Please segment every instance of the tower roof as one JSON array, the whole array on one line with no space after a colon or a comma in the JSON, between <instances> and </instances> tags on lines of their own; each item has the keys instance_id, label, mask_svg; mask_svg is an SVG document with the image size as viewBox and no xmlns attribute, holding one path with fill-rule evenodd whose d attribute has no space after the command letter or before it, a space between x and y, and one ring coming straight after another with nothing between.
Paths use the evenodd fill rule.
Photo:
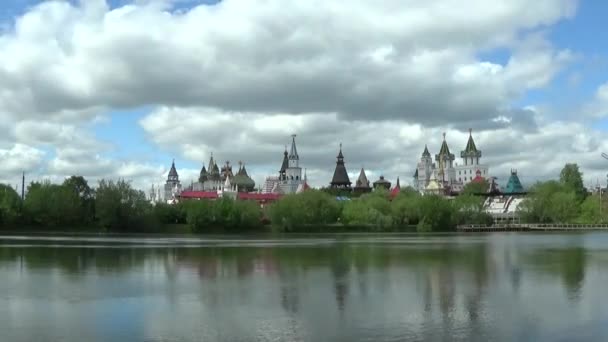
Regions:
<instances>
[{"instance_id":1,"label":"tower roof","mask_svg":"<svg viewBox=\"0 0 608 342\"><path fill-rule=\"evenodd\" d=\"M288 156L287 148L285 148L283 161L281 166L280 173L284 173L287 168L289 167Z\"/></svg>"},{"instance_id":2,"label":"tower roof","mask_svg":"<svg viewBox=\"0 0 608 342\"><path fill-rule=\"evenodd\" d=\"M344 158L342 151L342 143L340 143L340 147L338 156L337 157L340 161L340 159L343 160Z\"/></svg>"},{"instance_id":3,"label":"tower roof","mask_svg":"<svg viewBox=\"0 0 608 342\"><path fill-rule=\"evenodd\" d=\"M380 186L390 189L391 183L390 181L386 180L384 176L382 175L381 175L378 180L376 180L373 184L374 188L376 188Z\"/></svg>"},{"instance_id":4,"label":"tower roof","mask_svg":"<svg viewBox=\"0 0 608 342\"><path fill-rule=\"evenodd\" d=\"M443 135L444 138L439 152L439 155L449 155L450 153L450 151L445 138L445 132Z\"/></svg>"},{"instance_id":5,"label":"tower roof","mask_svg":"<svg viewBox=\"0 0 608 342\"><path fill-rule=\"evenodd\" d=\"M342 153L342 144L340 144L340 148L339 153L337 157L337 161L335 170L332 179L331 183L330 183L332 187L350 187L351 183L346 169L344 163L344 157Z\"/></svg>"},{"instance_id":6,"label":"tower roof","mask_svg":"<svg viewBox=\"0 0 608 342\"><path fill-rule=\"evenodd\" d=\"M461 157L481 157L481 151L477 150L474 140L472 136L472 129L469 129L469 133L470 133L467 144L464 151L461 152Z\"/></svg>"},{"instance_id":7,"label":"tower roof","mask_svg":"<svg viewBox=\"0 0 608 342\"><path fill-rule=\"evenodd\" d=\"M422 154L423 157L430 157L431 155L426 144L425 143L425 147L424 150Z\"/></svg>"},{"instance_id":8,"label":"tower roof","mask_svg":"<svg viewBox=\"0 0 608 342\"><path fill-rule=\"evenodd\" d=\"M516 170L511 170L511 175L508 181L504 191L505 194L520 193L524 192L524 189L520 181Z\"/></svg>"},{"instance_id":9,"label":"tower roof","mask_svg":"<svg viewBox=\"0 0 608 342\"><path fill-rule=\"evenodd\" d=\"M399 193L401 189L400 188L400 181L398 176L397 181L395 187L392 189L390 194L391 198L392 198L396 197Z\"/></svg>"},{"instance_id":10,"label":"tower roof","mask_svg":"<svg viewBox=\"0 0 608 342\"><path fill-rule=\"evenodd\" d=\"M418 178L419 176L418 168L417 170L416 168L414 175L413 176L414 178Z\"/></svg>"},{"instance_id":11,"label":"tower roof","mask_svg":"<svg viewBox=\"0 0 608 342\"><path fill-rule=\"evenodd\" d=\"M209 170L210 171L212 170L214 165L215 165L215 162L213 156L213 152L211 152L210 155L210 159L208 164Z\"/></svg>"},{"instance_id":12,"label":"tower roof","mask_svg":"<svg viewBox=\"0 0 608 342\"><path fill-rule=\"evenodd\" d=\"M175 180L179 179L178 178L178 173L177 173L174 160L173 159L172 164L170 170L168 174L168 179Z\"/></svg>"},{"instance_id":13,"label":"tower roof","mask_svg":"<svg viewBox=\"0 0 608 342\"><path fill-rule=\"evenodd\" d=\"M361 170L355 186L357 188L369 188L369 181L367 177L363 168L361 168Z\"/></svg>"},{"instance_id":14,"label":"tower roof","mask_svg":"<svg viewBox=\"0 0 608 342\"><path fill-rule=\"evenodd\" d=\"M299 157L297 151L295 140L296 135L294 133L292 136L292 142L291 149L290 153L288 157L291 160L299 160Z\"/></svg>"},{"instance_id":15,"label":"tower roof","mask_svg":"<svg viewBox=\"0 0 608 342\"><path fill-rule=\"evenodd\" d=\"M454 155L450 153L450 151L447 143L445 138L447 134L443 133L443 141L439 152L436 156L436 160L440 161L446 159L450 160L454 160Z\"/></svg>"},{"instance_id":16,"label":"tower roof","mask_svg":"<svg viewBox=\"0 0 608 342\"><path fill-rule=\"evenodd\" d=\"M208 178L208 173L206 169L204 163L203 165L199 175L199 182L205 182Z\"/></svg>"}]
</instances>

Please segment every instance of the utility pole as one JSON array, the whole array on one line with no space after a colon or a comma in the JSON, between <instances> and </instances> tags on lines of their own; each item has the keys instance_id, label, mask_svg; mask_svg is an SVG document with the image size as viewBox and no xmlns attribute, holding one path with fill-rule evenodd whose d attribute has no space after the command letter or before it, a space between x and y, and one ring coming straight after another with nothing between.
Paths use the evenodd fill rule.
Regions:
<instances>
[{"instance_id":1,"label":"utility pole","mask_svg":"<svg viewBox=\"0 0 608 342\"><path fill-rule=\"evenodd\" d=\"M25 178L25 174L23 170L22 175L22 180L21 193L21 197L23 203L24 200L24 190Z\"/></svg>"}]
</instances>

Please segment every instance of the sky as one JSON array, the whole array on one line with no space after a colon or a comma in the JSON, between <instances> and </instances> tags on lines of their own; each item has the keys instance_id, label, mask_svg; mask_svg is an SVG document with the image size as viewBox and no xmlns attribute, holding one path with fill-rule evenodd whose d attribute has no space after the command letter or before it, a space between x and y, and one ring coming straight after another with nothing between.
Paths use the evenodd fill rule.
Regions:
<instances>
[{"instance_id":1,"label":"sky","mask_svg":"<svg viewBox=\"0 0 608 342\"><path fill-rule=\"evenodd\" d=\"M373 181L381 175L408 185L426 143L432 155L438 153L444 131L451 151L458 157L471 131L491 174L504 184L514 168L525 186L557 177L564 163L578 163L588 186L607 182L608 162L600 154L608 151L605 138L608 127L608 46L602 42L602 19L608 11L608 2L596 0L493 0L360 0L342 1L226 0L222 1L170 0L93 0L71 1L4 0L0 15L0 183L18 184L24 171L28 181L45 180L60 182L71 175L83 175L94 185L100 179L126 179L142 191L164 182L173 159L183 184L193 182L211 154L219 161L243 162L257 184L279 172L285 146L296 133L300 161L312 186L326 186L331 180L340 142L353 183L362 166Z\"/></svg>"}]
</instances>

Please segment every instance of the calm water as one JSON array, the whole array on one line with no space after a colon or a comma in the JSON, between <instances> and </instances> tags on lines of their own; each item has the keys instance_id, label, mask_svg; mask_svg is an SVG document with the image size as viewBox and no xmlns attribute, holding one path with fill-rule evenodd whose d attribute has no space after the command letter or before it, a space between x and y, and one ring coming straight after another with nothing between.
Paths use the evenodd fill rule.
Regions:
<instances>
[{"instance_id":1,"label":"calm water","mask_svg":"<svg viewBox=\"0 0 608 342\"><path fill-rule=\"evenodd\" d=\"M58 238L0 237L0 341L353 341L608 341L608 233L584 234L513 234L426 236L391 235L387 236L319 237L280 239Z\"/></svg>"}]
</instances>

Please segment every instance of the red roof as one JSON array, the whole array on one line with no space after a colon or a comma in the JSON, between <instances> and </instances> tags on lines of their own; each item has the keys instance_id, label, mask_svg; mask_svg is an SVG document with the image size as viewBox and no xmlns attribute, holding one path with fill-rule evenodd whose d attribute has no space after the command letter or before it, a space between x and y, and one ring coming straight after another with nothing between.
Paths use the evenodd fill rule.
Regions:
<instances>
[{"instance_id":1,"label":"red roof","mask_svg":"<svg viewBox=\"0 0 608 342\"><path fill-rule=\"evenodd\" d=\"M307 183L306 180L303 185L303 190L307 190L311 188L310 187Z\"/></svg>"},{"instance_id":2,"label":"red roof","mask_svg":"<svg viewBox=\"0 0 608 342\"><path fill-rule=\"evenodd\" d=\"M196 199L214 199L218 198L218 196L217 192L211 191L183 191L180 195L181 198L186 198L191 199L195 198Z\"/></svg>"},{"instance_id":3,"label":"red roof","mask_svg":"<svg viewBox=\"0 0 608 342\"><path fill-rule=\"evenodd\" d=\"M398 186L396 186L391 190L390 195L391 199L392 198L396 197L399 193L400 191L400 187Z\"/></svg>"}]
</instances>

